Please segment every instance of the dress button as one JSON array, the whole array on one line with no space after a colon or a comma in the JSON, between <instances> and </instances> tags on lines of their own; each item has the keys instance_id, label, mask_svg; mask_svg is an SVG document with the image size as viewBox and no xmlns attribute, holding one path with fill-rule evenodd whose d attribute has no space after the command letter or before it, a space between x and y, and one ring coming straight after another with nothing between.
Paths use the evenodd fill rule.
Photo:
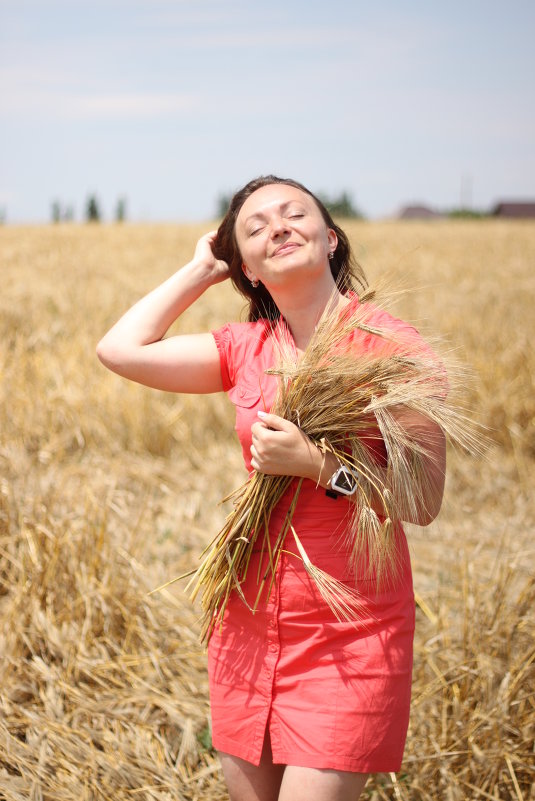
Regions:
<instances>
[{"instance_id":1,"label":"dress button","mask_svg":"<svg viewBox=\"0 0 535 801\"><path fill-rule=\"evenodd\" d=\"M275 652L277 651L277 647L274 643L270 645L269 649L271 652Z\"/></svg>"}]
</instances>

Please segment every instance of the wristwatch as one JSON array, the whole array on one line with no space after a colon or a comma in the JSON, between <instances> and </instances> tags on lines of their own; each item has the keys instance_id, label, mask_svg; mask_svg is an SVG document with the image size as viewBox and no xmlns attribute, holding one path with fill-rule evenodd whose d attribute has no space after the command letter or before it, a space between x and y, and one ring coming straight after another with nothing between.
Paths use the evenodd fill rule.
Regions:
<instances>
[{"instance_id":1,"label":"wristwatch","mask_svg":"<svg viewBox=\"0 0 535 801\"><path fill-rule=\"evenodd\" d=\"M356 492L359 481L359 475L346 466L341 465L335 472L330 479L328 483L329 488L325 492L331 497L336 497L339 495L351 496Z\"/></svg>"}]
</instances>

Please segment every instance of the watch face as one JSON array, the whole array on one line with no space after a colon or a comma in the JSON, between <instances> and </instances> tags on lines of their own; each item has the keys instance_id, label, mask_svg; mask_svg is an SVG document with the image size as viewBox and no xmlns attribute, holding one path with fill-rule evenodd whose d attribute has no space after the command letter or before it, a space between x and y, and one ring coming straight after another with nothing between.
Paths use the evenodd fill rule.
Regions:
<instances>
[{"instance_id":1,"label":"watch face","mask_svg":"<svg viewBox=\"0 0 535 801\"><path fill-rule=\"evenodd\" d=\"M342 466L336 474L331 483L332 488L344 494L349 494L353 492L356 487L357 482L355 477L348 468Z\"/></svg>"}]
</instances>

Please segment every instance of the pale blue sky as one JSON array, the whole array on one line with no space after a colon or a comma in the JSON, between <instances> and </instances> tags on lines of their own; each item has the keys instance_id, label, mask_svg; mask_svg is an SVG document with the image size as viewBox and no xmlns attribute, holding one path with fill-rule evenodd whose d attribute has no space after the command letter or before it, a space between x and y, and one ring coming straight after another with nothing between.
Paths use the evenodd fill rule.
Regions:
<instances>
[{"instance_id":1,"label":"pale blue sky","mask_svg":"<svg viewBox=\"0 0 535 801\"><path fill-rule=\"evenodd\" d=\"M312 189L333 194L346 189L365 214L373 218L393 214L405 202L424 201L438 208L459 205L464 180L464 199L486 209L498 199L535 198L535 2L531 0L450 0L446 3L417 1L305 0L92 0L0 0L0 206L6 210L8 222L49 220L52 200L74 205L76 219L82 218L87 194L96 192L106 217L111 218L118 196L126 196L131 220L205 220L214 216L218 194L236 188L258 174L273 172L301 180Z\"/></svg>"}]
</instances>

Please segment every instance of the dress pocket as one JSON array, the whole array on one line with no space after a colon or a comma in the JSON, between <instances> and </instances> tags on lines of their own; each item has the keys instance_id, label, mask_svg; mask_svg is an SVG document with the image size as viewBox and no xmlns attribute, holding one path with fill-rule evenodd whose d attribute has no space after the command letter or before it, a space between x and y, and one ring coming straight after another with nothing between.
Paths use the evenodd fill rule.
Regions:
<instances>
[{"instance_id":1,"label":"dress pocket","mask_svg":"<svg viewBox=\"0 0 535 801\"><path fill-rule=\"evenodd\" d=\"M246 408L252 408L260 404L262 400L262 394L259 387L252 387L246 384L240 383L231 388L227 393L229 398L234 405Z\"/></svg>"}]
</instances>

